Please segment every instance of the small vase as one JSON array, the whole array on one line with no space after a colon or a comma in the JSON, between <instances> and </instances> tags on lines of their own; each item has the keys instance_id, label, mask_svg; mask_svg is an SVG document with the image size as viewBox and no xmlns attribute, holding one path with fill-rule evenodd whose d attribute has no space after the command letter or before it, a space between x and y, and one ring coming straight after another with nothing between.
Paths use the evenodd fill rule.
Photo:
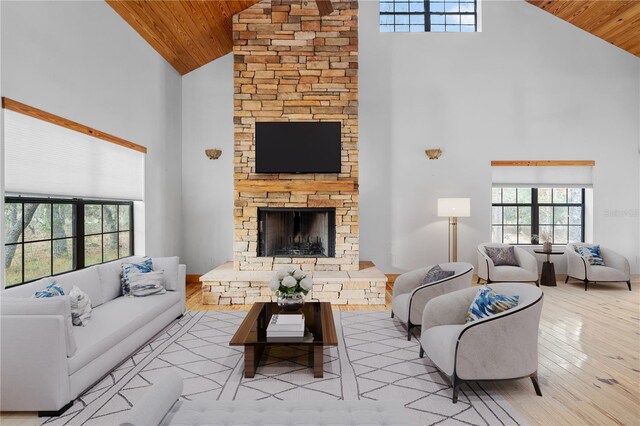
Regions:
<instances>
[{"instance_id":1,"label":"small vase","mask_svg":"<svg viewBox=\"0 0 640 426\"><path fill-rule=\"evenodd\" d=\"M304 304L304 295L301 293L295 293L291 294L278 294L277 301L278 306L287 312L291 312L300 310Z\"/></svg>"},{"instance_id":2,"label":"small vase","mask_svg":"<svg viewBox=\"0 0 640 426\"><path fill-rule=\"evenodd\" d=\"M550 253L552 250L552 243L550 242L544 242L543 245L543 251L547 253Z\"/></svg>"}]
</instances>

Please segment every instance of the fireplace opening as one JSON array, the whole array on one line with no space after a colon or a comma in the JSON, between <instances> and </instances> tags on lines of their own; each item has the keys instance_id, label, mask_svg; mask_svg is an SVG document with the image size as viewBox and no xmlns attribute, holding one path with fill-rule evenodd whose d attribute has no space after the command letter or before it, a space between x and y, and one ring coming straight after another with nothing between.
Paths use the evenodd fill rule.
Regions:
<instances>
[{"instance_id":1,"label":"fireplace opening","mask_svg":"<svg viewBox=\"0 0 640 426\"><path fill-rule=\"evenodd\" d=\"M258 208L258 215L259 224L258 233L258 256L263 257L335 257L335 209L313 208L296 209L290 208Z\"/></svg>"}]
</instances>

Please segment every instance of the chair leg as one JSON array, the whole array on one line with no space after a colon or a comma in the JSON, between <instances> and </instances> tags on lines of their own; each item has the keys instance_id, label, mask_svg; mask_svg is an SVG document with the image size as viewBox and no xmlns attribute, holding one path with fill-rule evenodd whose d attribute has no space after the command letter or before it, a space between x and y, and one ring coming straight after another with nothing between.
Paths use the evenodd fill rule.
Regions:
<instances>
[{"instance_id":1,"label":"chair leg","mask_svg":"<svg viewBox=\"0 0 640 426\"><path fill-rule=\"evenodd\" d=\"M567 274L565 281L565 284L568 283L569 277Z\"/></svg>"},{"instance_id":2,"label":"chair leg","mask_svg":"<svg viewBox=\"0 0 640 426\"><path fill-rule=\"evenodd\" d=\"M537 395L541 397L542 397L541 389L540 389L537 376L537 372L535 372L529 376L533 384L536 394Z\"/></svg>"},{"instance_id":3,"label":"chair leg","mask_svg":"<svg viewBox=\"0 0 640 426\"><path fill-rule=\"evenodd\" d=\"M420 346L419 355L420 358L423 358L425 353L423 348L421 347L423 346Z\"/></svg>"},{"instance_id":4,"label":"chair leg","mask_svg":"<svg viewBox=\"0 0 640 426\"><path fill-rule=\"evenodd\" d=\"M585 279L584 281L585 291L587 291L588 280Z\"/></svg>"},{"instance_id":5,"label":"chair leg","mask_svg":"<svg viewBox=\"0 0 640 426\"><path fill-rule=\"evenodd\" d=\"M411 331L412 327L410 323L408 324L407 325L407 340L410 341L411 341L411 336L412 338Z\"/></svg>"},{"instance_id":6,"label":"chair leg","mask_svg":"<svg viewBox=\"0 0 640 426\"><path fill-rule=\"evenodd\" d=\"M631 291L631 281L629 281L631 280L627 281L627 283L629 291Z\"/></svg>"},{"instance_id":7,"label":"chair leg","mask_svg":"<svg viewBox=\"0 0 640 426\"><path fill-rule=\"evenodd\" d=\"M394 313L395 312L391 311L391 318L394 318Z\"/></svg>"},{"instance_id":8,"label":"chair leg","mask_svg":"<svg viewBox=\"0 0 640 426\"><path fill-rule=\"evenodd\" d=\"M480 276L479 278L478 276L477 283L478 284L479 284L481 280Z\"/></svg>"},{"instance_id":9,"label":"chair leg","mask_svg":"<svg viewBox=\"0 0 640 426\"><path fill-rule=\"evenodd\" d=\"M457 403L458 399L458 394L459 388L462 382L454 373L453 380L453 390L452 401L454 404Z\"/></svg>"},{"instance_id":10,"label":"chair leg","mask_svg":"<svg viewBox=\"0 0 640 426\"><path fill-rule=\"evenodd\" d=\"M536 280L535 283L537 287L541 287L540 286L539 280Z\"/></svg>"}]
</instances>

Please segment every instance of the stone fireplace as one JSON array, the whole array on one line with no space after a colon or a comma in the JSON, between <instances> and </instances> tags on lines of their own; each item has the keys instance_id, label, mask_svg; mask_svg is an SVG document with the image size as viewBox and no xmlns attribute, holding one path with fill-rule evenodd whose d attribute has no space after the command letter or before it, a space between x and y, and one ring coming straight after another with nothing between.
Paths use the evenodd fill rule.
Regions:
<instances>
[{"instance_id":1,"label":"stone fireplace","mask_svg":"<svg viewBox=\"0 0 640 426\"><path fill-rule=\"evenodd\" d=\"M371 264L361 268L359 253L358 142L358 1L333 0L334 13L320 18L315 2L298 0L263 0L233 17L234 94L234 261L221 266L202 277L204 302L222 304L250 303L273 300L274 296L267 284L276 270L293 263L304 271L313 271L314 288L310 296L337 304L384 304L386 276ZM340 173L312 173L291 174L281 173L256 173L255 122L341 122Z\"/></svg>"},{"instance_id":2,"label":"stone fireplace","mask_svg":"<svg viewBox=\"0 0 640 426\"><path fill-rule=\"evenodd\" d=\"M258 257L283 257L287 258L300 257L316 258L321 257L335 257L335 209L312 209L258 208Z\"/></svg>"}]
</instances>

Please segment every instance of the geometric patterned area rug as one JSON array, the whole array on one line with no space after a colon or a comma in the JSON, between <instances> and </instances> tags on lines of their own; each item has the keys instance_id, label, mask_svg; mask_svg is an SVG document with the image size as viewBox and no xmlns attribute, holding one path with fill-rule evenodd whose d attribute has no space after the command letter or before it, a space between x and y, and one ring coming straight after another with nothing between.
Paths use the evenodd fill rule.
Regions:
<instances>
[{"instance_id":1,"label":"geometric patterned area rug","mask_svg":"<svg viewBox=\"0 0 640 426\"><path fill-rule=\"evenodd\" d=\"M411 414L416 424L473 425L517 425L526 423L517 412L495 392L479 384L463 385L457 405L451 402L451 387L447 379L441 375L428 358L419 358L417 340L407 341L404 328L386 312L377 311L365 312L333 311L339 340L338 347L325 348L324 378L316 380L307 364L308 356L305 348L287 348L286 354L278 350L266 351L253 379L243 378L243 353L241 347L230 347L228 343L246 314L246 311L190 311L163 331L77 400L63 416L43 420L42 425L117 425L123 416L141 397L148 387L171 370L178 372L184 380L183 400L231 401L274 400L372 400L401 401Z\"/></svg>"}]
</instances>

